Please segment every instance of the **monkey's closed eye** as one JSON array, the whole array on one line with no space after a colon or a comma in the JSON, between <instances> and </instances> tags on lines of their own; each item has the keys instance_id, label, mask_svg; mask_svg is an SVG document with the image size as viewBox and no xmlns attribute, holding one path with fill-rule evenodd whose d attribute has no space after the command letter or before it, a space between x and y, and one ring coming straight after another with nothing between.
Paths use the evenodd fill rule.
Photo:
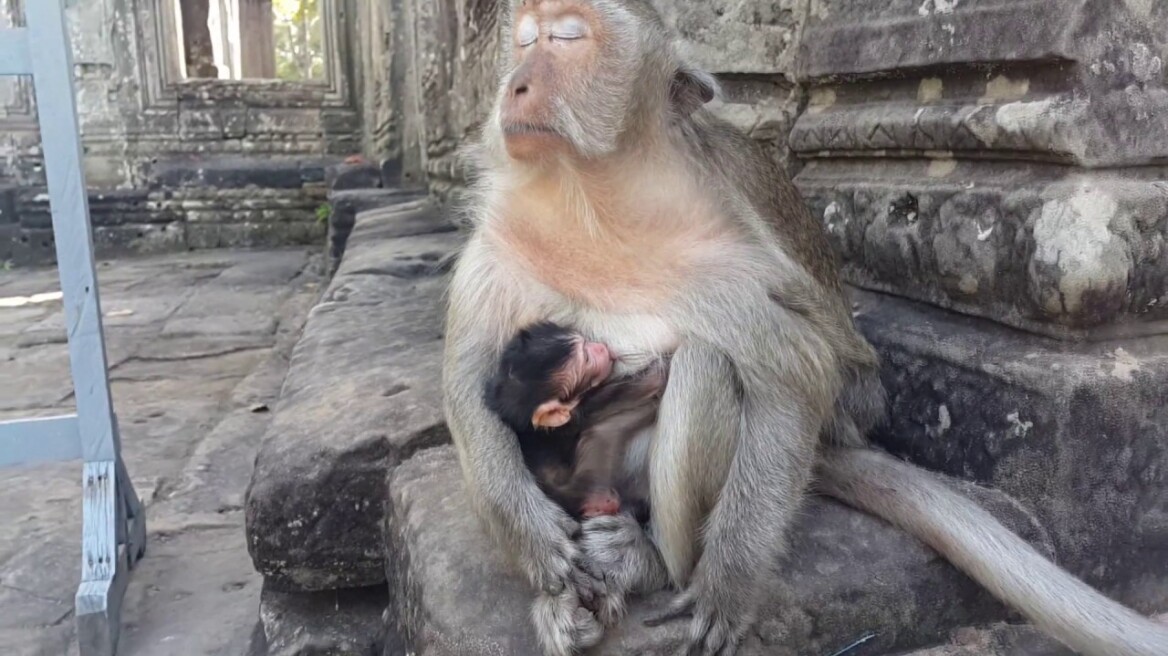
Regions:
<instances>
[{"instance_id":1,"label":"monkey's closed eye","mask_svg":"<svg viewBox=\"0 0 1168 656\"><path fill-rule=\"evenodd\" d=\"M539 33L539 28L538 24L534 18L530 16L524 16L521 20L517 28L517 40L520 47L526 47L531 45L538 39Z\"/></svg>"},{"instance_id":2,"label":"monkey's closed eye","mask_svg":"<svg viewBox=\"0 0 1168 656\"><path fill-rule=\"evenodd\" d=\"M557 22L552 26L551 37L557 40L573 40L582 38L586 35L587 29L586 23L582 19L574 17L568 17Z\"/></svg>"}]
</instances>

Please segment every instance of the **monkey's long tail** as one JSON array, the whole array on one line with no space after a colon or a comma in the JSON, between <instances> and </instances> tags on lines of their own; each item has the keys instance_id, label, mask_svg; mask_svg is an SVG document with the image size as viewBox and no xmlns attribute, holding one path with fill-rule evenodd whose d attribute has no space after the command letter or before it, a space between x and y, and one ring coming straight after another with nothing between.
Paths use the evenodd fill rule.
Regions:
<instances>
[{"instance_id":1,"label":"monkey's long tail","mask_svg":"<svg viewBox=\"0 0 1168 656\"><path fill-rule=\"evenodd\" d=\"M929 545L1004 602L1016 608L1041 629L1085 656L1168 656L1168 625L1159 624L1104 596L1046 558L973 501L948 488L932 474L874 449L828 447L822 452L817 490L888 521Z\"/></svg>"}]
</instances>

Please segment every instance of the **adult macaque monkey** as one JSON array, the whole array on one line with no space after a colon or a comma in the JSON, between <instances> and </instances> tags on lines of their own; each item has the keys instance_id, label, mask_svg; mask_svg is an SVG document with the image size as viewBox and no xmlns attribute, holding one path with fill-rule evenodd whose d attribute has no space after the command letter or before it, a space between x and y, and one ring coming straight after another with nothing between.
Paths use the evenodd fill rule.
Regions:
<instances>
[{"instance_id":1,"label":"adult macaque monkey","mask_svg":"<svg viewBox=\"0 0 1168 656\"><path fill-rule=\"evenodd\" d=\"M910 530L1045 629L1082 653L1098 656L1148 656L1168 654L1168 630L1103 597L1053 565L973 504L936 483L930 475L863 446L863 436L884 412L875 353L855 328L828 242L786 175L762 155L756 144L701 109L715 94L715 81L682 61L655 11L645 0L531 0L515 2L499 94L478 146L473 229L451 280L444 369L446 413L471 495L487 525L539 590L533 618L547 654L567 654L599 641L602 622L616 621L626 592L670 581L683 591L668 615L690 615L690 652L731 655L753 623L789 524L819 462L820 489ZM577 544L578 526L537 488L513 436L484 405L481 392L505 342L522 326L540 320L557 321L611 347L627 370L672 352L671 371L648 456L652 541L628 517L602 517L587 521Z\"/></svg>"}]
</instances>

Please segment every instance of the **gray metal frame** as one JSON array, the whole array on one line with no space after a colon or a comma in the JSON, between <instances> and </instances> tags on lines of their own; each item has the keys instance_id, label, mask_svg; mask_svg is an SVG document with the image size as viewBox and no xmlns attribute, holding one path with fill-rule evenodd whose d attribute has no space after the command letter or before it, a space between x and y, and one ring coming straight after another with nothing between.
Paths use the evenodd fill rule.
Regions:
<instances>
[{"instance_id":1,"label":"gray metal frame","mask_svg":"<svg viewBox=\"0 0 1168 656\"><path fill-rule=\"evenodd\" d=\"M128 571L144 554L146 529L143 509L122 461L118 427L112 404L97 282L95 273L92 236L73 83L73 60L62 0L36 0L24 3L27 28L0 30L0 75L31 75L33 79L49 195L77 414L58 417L0 422L0 466L82 458L83 467L82 579L74 602L81 656L114 656L120 628L120 609L128 579Z\"/></svg>"}]
</instances>

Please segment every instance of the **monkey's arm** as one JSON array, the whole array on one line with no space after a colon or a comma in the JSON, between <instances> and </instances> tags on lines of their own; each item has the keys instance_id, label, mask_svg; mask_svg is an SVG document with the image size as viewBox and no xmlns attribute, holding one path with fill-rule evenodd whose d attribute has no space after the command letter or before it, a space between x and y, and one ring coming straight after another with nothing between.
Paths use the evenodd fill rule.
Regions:
<instances>
[{"instance_id":1,"label":"monkey's arm","mask_svg":"<svg viewBox=\"0 0 1168 656\"><path fill-rule=\"evenodd\" d=\"M628 446L643 430L652 426L656 419L662 393L666 384L667 368L663 362L657 361L640 372L604 385L584 401L579 411L584 425L576 450L576 460L570 485L575 493L586 494L591 489L615 486L623 465Z\"/></svg>"},{"instance_id":2,"label":"monkey's arm","mask_svg":"<svg viewBox=\"0 0 1168 656\"><path fill-rule=\"evenodd\" d=\"M696 344L708 344L731 363L741 386L741 413L736 426L737 444L710 444L710 439L726 439L696 413L683 423L674 416L686 408L704 408L703 388L687 381L701 372L686 372L690 365L675 358L659 422L658 442L671 444L668 451L656 450L651 477L654 487L653 521L658 525L659 544L673 579L687 587L666 616L692 612L691 638L702 653L715 654L738 643L753 622L767 579L782 548L783 537L809 481L818 436L840 386L834 354L823 327L831 319L815 316L817 287L802 270L779 253L750 248L724 259L734 265L701 272L679 310L679 322L687 322ZM684 478L697 464L690 461L703 448L732 451L723 488L717 496L703 533L703 551L691 574L685 548L695 529L687 525L670 526L671 516L661 517L657 504L659 487L684 499L687 491L700 482ZM681 522L701 512L678 513ZM682 477L669 483L661 478L673 475ZM710 500L693 498L686 503L699 504ZM672 457L683 457L683 463L670 463Z\"/></svg>"},{"instance_id":3,"label":"monkey's arm","mask_svg":"<svg viewBox=\"0 0 1168 656\"><path fill-rule=\"evenodd\" d=\"M679 584L686 580L693 565L701 524L724 484L738 437L741 406L735 372L731 362L710 343L689 340L681 346L674 356L670 380L661 403L651 460L649 480L652 515L651 526L672 579Z\"/></svg>"},{"instance_id":4,"label":"monkey's arm","mask_svg":"<svg viewBox=\"0 0 1168 656\"><path fill-rule=\"evenodd\" d=\"M737 437L741 407L733 365L711 345L689 342L682 344L675 354L651 447L651 472L648 483L652 516L650 523L656 545L633 517L625 514L588 520L583 525L581 544L587 567L604 574L608 587L598 613L603 623L613 625L623 614L627 595L659 589L671 578L662 555L666 554L677 570L689 573L702 520L723 485Z\"/></svg>"},{"instance_id":5,"label":"monkey's arm","mask_svg":"<svg viewBox=\"0 0 1168 656\"><path fill-rule=\"evenodd\" d=\"M594 425L590 422L581 435L576 451L576 459L569 485L575 492L584 495L591 489L615 487L628 445L642 429L651 426L656 413L656 401L648 400L639 407L628 408L625 412L608 416Z\"/></svg>"},{"instance_id":6,"label":"monkey's arm","mask_svg":"<svg viewBox=\"0 0 1168 656\"><path fill-rule=\"evenodd\" d=\"M590 425L598 424L612 417L634 413L643 408L648 406L655 411L657 401L664 390L668 374L668 365L659 359L642 370L606 383L584 398L579 409L580 413Z\"/></svg>"},{"instance_id":7,"label":"monkey's arm","mask_svg":"<svg viewBox=\"0 0 1168 656\"><path fill-rule=\"evenodd\" d=\"M573 561L577 551L570 538L577 525L538 488L532 475L525 465L516 436L485 405L482 396L485 382L496 363L502 345L526 311L493 268L493 257L478 238L472 237L454 270L449 291L443 371L445 413L472 501L495 538L503 543L506 553L513 554L534 586L551 594L559 594L580 578L580 571Z\"/></svg>"}]
</instances>

